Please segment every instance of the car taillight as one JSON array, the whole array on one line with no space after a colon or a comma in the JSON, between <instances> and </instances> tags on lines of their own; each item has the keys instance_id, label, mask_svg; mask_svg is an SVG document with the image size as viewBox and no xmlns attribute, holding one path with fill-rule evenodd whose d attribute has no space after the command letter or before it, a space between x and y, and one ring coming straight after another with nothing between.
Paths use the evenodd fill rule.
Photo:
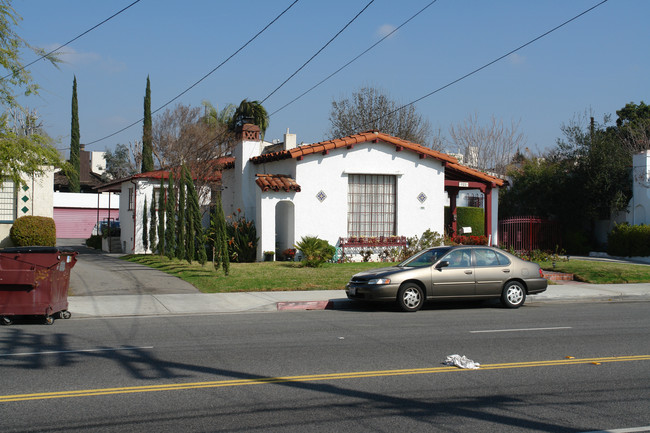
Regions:
<instances>
[{"instance_id":1,"label":"car taillight","mask_svg":"<svg viewBox=\"0 0 650 433\"><path fill-rule=\"evenodd\" d=\"M540 278L544 278L544 274L542 269L540 268L538 269L539 271Z\"/></svg>"}]
</instances>

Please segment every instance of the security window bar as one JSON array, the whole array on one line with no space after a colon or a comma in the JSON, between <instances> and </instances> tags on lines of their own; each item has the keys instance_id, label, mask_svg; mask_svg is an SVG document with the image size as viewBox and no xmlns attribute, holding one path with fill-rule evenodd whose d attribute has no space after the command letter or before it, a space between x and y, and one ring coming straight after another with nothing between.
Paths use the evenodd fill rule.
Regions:
<instances>
[{"instance_id":1,"label":"security window bar","mask_svg":"<svg viewBox=\"0 0 650 433\"><path fill-rule=\"evenodd\" d=\"M133 209L134 211L134 188L128 188L128 210L132 211Z\"/></svg>"},{"instance_id":2,"label":"security window bar","mask_svg":"<svg viewBox=\"0 0 650 433\"><path fill-rule=\"evenodd\" d=\"M395 235L396 207L396 177L389 175L372 175L350 174L348 178L348 237L375 237Z\"/></svg>"},{"instance_id":3,"label":"security window bar","mask_svg":"<svg viewBox=\"0 0 650 433\"><path fill-rule=\"evenodd\" d=\"M3 179L0 191L0 221L7 222L13 222L16 218L17 199L15 186L13 181L10 179Z\"/></svg>"}]
</instances>

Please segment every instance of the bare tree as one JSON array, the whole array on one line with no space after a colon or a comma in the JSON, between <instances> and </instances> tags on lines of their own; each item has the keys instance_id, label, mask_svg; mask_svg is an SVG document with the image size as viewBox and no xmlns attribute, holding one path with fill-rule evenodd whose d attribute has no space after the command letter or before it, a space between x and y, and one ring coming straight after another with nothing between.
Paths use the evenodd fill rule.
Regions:
<instances>
[{"instance_id":1,"label":"bare tree","mask_svg":"<svg viewBox=\"0 0 650 433\"><path fill-rule=\"evenodd\" d=\"M354 93L350 98L333 101L329 117L331 127L329 131L330 138L336 138L371 130L376 130L413 142L424 145L439 145L439 142L431 141L431 125L417 111L413 104L400 109L401 105L392 100L378 89L370 87L365 87Z\"/></svg>"},{"instance_id":2,"label":"bare tree","mask_svg":"<svg viewBox=\"0 0 650 433\"><path fill-rule=\"evenodd\" d=\"M178 103L172 110L168 109L154 120L153 135L153 153L161 169L167 169L185 164L192 169L195 176L209 177L215 171L215 161L220 157L225 155L234 145L234 135L228 130L227 125L217 122L210 122L202 107L192 107Z\"/></svg>"},{"instance_id":3,"label":"bare tree","mask_svg":"<svg viewBox=\"0 0 650 433\"><path fill-rule=\"evenodd\" d=\"M105 154L106 167L104 175L106 179L120 179L134 175L140 171L142 155L141 150L141 145L137 140L126 145L118 143L113 151L106 149Z\"/></svg>"},{"instance_id":4,"label":"bare tree","mask_svg":"<svg viewBox=\"0 0 650 433\"><path fill-rule=\"evenodd\" d=\"M506 168L519 148L525 145L526 140L524 135L519 131L520 121L512 121L510 126L505 126L502 121L492 116L489 124L483 125L479 124L478 114L474 113L461 123L450 126L449 131L452 141L457 146L458 152L464 155L463 163L473 168L505 175Z\"/></svg>"}]
</instances>

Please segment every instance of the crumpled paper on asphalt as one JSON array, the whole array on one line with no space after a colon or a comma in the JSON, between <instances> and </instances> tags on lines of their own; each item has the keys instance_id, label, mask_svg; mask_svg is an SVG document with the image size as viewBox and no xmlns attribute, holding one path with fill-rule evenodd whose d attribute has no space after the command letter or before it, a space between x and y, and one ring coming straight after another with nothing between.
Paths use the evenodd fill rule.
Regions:
<instances>
[{"instance_id":1,"label":"crumpled paper on asphalt","mask_svg":"<svg viewBox=\"0 0 650 433\"><path fill-rule=\"evenodd\" d=\"M480 369L480 364L469 359L465 356L461 356L457 354L447 356L443 364L449 366L456 366L460 368L467 369Z\"/></svg>"}]
</instances>

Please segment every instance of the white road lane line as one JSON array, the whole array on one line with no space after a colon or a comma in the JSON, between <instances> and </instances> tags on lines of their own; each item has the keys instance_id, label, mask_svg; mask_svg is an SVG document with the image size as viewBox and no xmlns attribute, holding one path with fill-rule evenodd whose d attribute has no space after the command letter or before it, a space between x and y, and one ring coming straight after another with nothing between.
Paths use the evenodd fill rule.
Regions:
<instances>
[{"instance_id":1,"label":"white road lane line","mask_svg":"<svg viewBox=\"0 0 650 433\"><path fill-rule=\"evenodd\" d=\"M627 433L646 432L650 432L650 426L647 426L643 427L636 427L617 429L605 430L586 432L584 433Z\"/></svg>"},{"instance_id":2,"label":"white road lane line","mask_svg":"<svg viewBox=\"0 0 650 433\"><path fill-rule=\"evenodd\" d=\"M123 347L113 348L91 349L70 350L58 351L29 352L8 353L4 354L0 354L0 357L19 356L42 355L56 354L75 353L93 352L114 351L132 350L147 349L153 349L153 346L143 346L141 347Z\"/></svg>"},{"instance_id":3,"label":"white road lane line","mask_svg":"<svg viewBox=\"0 0 650 433\"><path fill-rule=\"evenodd\" d=\"M556 330L567 329L572 329L572 327L547 327L545 328L532 328L510 329L488 330L480 330L470 331L470 333L487 333L508 332L513 332L536 331Z\"/></svg>"}]
</instances>

